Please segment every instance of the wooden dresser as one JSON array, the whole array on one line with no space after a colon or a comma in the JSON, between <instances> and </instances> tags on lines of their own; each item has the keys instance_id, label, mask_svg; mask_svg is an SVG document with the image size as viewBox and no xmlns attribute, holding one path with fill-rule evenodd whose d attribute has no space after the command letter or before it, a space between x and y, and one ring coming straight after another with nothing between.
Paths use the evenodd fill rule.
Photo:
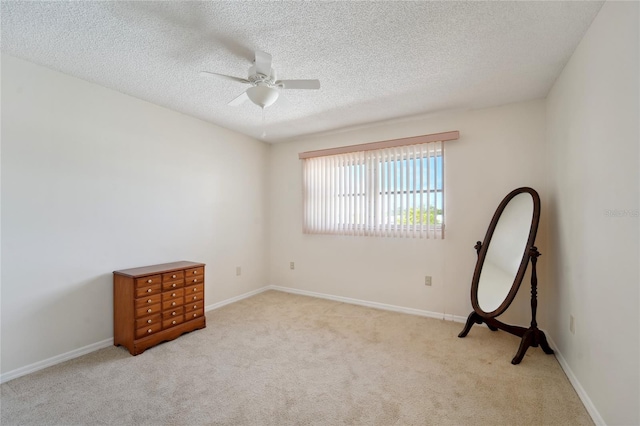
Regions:
<instances>
[{"instance_id":1,"label":"wooden dresser","mask_svg":"<svg viewBox=\"0 0 640 426\"><path fill-rule=\"evenodd\" d=\"M177 338L184 333L206 327L206 320L204 314L204 270L205 264L186 261L178 262L114 271L114 345L121 345L127 348L132 355L136 355L157 344Z\"/></svg>"}]
</instances>

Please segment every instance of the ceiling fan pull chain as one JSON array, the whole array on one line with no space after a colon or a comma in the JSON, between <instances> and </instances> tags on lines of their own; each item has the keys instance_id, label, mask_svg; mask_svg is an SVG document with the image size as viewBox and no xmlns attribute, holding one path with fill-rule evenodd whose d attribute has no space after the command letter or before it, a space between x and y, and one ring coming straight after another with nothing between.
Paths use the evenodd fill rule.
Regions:
<instances>
[{"instance_id":1,"label":"ceiling fan pull chain","mask_svg":"<svg viewBox=\"0 0 640 426\"><path fill-rule=\"evenodd\" d=\"M266 137L266 133L265 116L265 109L264 107L260 107L262 108L262 123L263 131L261 137L264 138Z\"/></svg>"}]
</instances>

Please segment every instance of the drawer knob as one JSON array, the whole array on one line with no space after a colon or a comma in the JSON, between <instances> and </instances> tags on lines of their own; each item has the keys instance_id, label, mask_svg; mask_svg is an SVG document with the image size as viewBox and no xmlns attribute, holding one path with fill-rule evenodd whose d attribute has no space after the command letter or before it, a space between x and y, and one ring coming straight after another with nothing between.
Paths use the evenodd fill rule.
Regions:
<instances>
[{"instance_id":1,"label":"drawer knob","mask_svg":"<svg viewBox=\"0 0 640 426\"><path fill-rule=\"evenodd\" d=\"M176 287L176 283L172 283L174 284L171 286L175 288Z\"/></svg>"},{"instance_id":2,"label":"drawer knob","mask_svg":"<svg viewBox=\"0 0 640 426\"><path fill-rule=\"evenodd\" d=\"M193 308L196 309L197 307L197 305L194 305Z\"/></svg>"},{"instance_id":3,"label":"drawer knob","mask_svg":"<svg viewBox=\"0 0 640 426\"><path fill-rule=\"evenodd\" d=\"M148 329L147 333L148 331L148 333L152 333L152 329Z\"/></svg>"},{"instance_id":4,"label":"drawer knob","mask_svg":"<svg viewBox=\"0 0 640 426\"><path fill-rule=\"evenodd\" d=\"M193 291L196 292L197 290L196 286L195 288L194 286Z\"/></svg>"},{"instance_id":5,"label":"drawer knob","mask_svg":"<svg viewBox=\"0 0 640 426\"><path fill-rule=\"evenodd\" d=\"M150 309L147 310L148 313L151 313L152 311L151 307Z\"/></svg>"},{"instance_id":6,"label":"drawer knob","mask_svg":"<svg viewBox=\"0 0 640 426\"><path fill-rule=\"evenodd\" d=\"M197 270L196 272L194 269L193 274L197 274Z\"/></svg>"},{"instance_id":7,"label":"drawer knob","mask_svg":"<svg viewBox=\"0 0 640 426\"><path fill-rule=\"evenodd\" d=\"M176 276L177 275L172 275L172 279L173 277L175 280Z\"/></svg>"},{"instance_id":8,"label":"drawer knob","mask_svg":"<svg viewBox=\"0 0 640 426\"><path fill-rule=\"evenodd\" d=\"M152 292L152 290L150 287L147 291L148 293Z\"/></svg>"},{"instance_id":9,"label":"drawer knob","mask_svg":"<svg viewBox=\"0 0 640 426\"><path fill-rule=\"evenodd\" d=\"M197 279L194 279L193 281L194 283L197 282Z\"/></svg>"},{"instance_id":10,"label":"drawer knob","mask_svg":"<svg viewBox=\"0 0 640 426\"><path fill-rule=\"evenodd\" d=\"M172 293L172 297L176 297L176 293Z\"/></svg>"},{"instance_id":11,"label":"drawer knob","mask_svg":"<svg viewBox=\"0 0 640 426\"><path fill-rule=\"evenodd\" d=\"M152 320L150 319L146 322L150 324L152 323Z\"/></svg>"},{"instance_id":12,"label":"drawer knob","mask_svg":"<svg viewBox=\"0 0 640 426\"><path fill-rule=\"evenodd\" d=\"M147 283L148 281L148 283L152 283L152 279L148 279Z\"/></svg>"},{"instance_id":13,"label":"drawer knob","mask_svg":"<svg viewBox=\"0 0 640 426\"><path fill-rule=\"evenodd\" d=\"M147 303L152 303L152 299L148 299Z\"/></svg>"},{"instance_id":14,"label":"drawer knob","mask_svg":"<svg viewBox=\"0 0 640 426\"><path fill-rule=\"evenodd\" d=\"M171 306L175 306L176 304L176 302L172 302Z\"/></svg>"},{"instance_id":15,"label":"drawer knob","mask_svg":"<svg viewBox=\"0 0 640 426\"><path fill-rule=\"evenodd\" d=\"M172 320L172 324L175 325L176 323L175 319L173 322Z\"/></svg>"},{"instance_id":16,"label":"drawer knob","mask_svg":"<svg viewBox=\"0 0 640 426\"><path fill-rule=\"evenodd\" d=\"M175 310L173 313L172 311L172 316L175 316L176 314Z\"/></svg>"},{"instance_id":17,"label":"drawer knob","mask_svg":"<svg viewBox=\"0 0 640 426\"><path fill-rule=\"evenodd\" d=\"M193 300L197 300L197 296L195 296L194 295Z\"/></svg>"},{"instance_id":18,"label":"drawer knob","mask_svg":"<svg viewBox=\"0 0 640 426\"><path fill-rule=\"evenodd\" d=\"M198 315L195 313L194 312L193 317L196 317Z\"/></svg>"}]
</instances>

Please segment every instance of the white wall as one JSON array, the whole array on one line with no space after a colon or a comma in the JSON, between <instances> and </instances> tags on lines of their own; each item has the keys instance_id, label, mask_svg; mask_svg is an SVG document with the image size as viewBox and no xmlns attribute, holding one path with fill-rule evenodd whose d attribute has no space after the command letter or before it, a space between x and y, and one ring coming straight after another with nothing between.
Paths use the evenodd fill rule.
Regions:
<instances>
[{"instance_id":1,"label":"white wall","mask_svg":"<svg viewBox=\"0 0 640 426\"><path fill-rule=\"evenodd\" d=\"M538 245L543 255L539 263L541 267L540 291L542 301L546 292L545 267L546 192L545 111L543 100L488 109L443 114L368 127L352 131L312 137L274 145L271 150L270 200L271 204L271 265L270 284L434 312L466 316L471 312L470 285L476 260L474 245L477 240L482 240L494 211L507 193L520 186L531 186L541 194L543 210ZM302 207L301 162L296 155L304 151L441 132L459 129L461 139L446 143L445 165L446 205L446 238L442 240L306 235L302 233ZM525 325L530 321L529 284L526 280L514 306L501 319ZM540 325L545 326L545 303L540 301ZM433 285L429 288L424 285L424 275L433 275ZM297 269L289 270L289 261L294 261Z\"/></svg>"},{"instance_id":2,"label":"white wall","mask_svg":"<svg viewBox=\"0 0 640 426\"><path fill-rule=\"evenodd\" d=\"M112 337L112 270L182 260L206 262L206 305L264 286L267 272L266 252L267 244L266 220L267 207L265 178L269 145L215 126L78 79L3 54L2 59L2 311L2 373ZM242 266L242 276L235 277L235 266Z\"/></svg>"},{"instance_id":3,"label":"white wall","mask_svg":"<svg viewBox=\"0 0 640 426\"><path fill-rule=\"evenodd\" d=\"M562 354L605 422L612 425L640 424L639 275L639 165L639 7L638 3L606 2L548 96L547 123L552 185L550 201L553 220L550 235L555 254L551 276L553 280L551 317L552 335ZM569 332L569 315L575 316L575 335ZM620 217L607 216L606 210L619 210Z\"/></svg>"}]
</instances>

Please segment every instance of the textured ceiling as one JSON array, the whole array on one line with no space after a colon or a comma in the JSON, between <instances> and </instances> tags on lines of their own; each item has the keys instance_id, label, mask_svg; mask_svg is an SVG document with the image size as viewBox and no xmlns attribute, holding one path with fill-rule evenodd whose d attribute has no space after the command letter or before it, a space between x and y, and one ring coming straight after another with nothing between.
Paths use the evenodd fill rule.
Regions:
<instances>
[{"instance_id":1,"label":"textured ceiling","mask_svg":"<svg viewBox=\"0 0 640 426\"><path fill-rule=\"evenodd\" d=\"M10 54L269 142L385 120L446 110L485 107L544 97L600 8L603 2L220 2L1 2L2 51ZM245 78L256 48L271 53L279 79L320 79L322 87L318 91L288 90L266 111L264 124L261 109L249 101L236 108L226 105L249 86L237 82L198 75L199 71L206 70Z\"/></svg>"}]
</instances>

